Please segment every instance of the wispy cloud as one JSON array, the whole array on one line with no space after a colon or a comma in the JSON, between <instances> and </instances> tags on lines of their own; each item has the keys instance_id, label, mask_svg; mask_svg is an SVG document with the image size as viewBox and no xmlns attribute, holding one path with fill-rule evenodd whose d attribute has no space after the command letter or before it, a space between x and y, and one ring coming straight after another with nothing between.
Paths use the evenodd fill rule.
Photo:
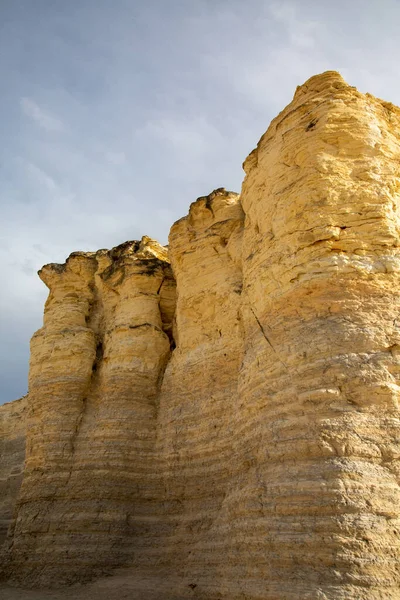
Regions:
<instances>
[{"instance_id":1,"label":"wispy cloud","mask_svg":"<svg viewBox=\"0 0 400 600\"><path fill-rule=\"evenodd\" d=\"M293 47L301 49L310 49L315 47L318 41L318 37L325 28L324 23L319 22L308 17L304 18L300 4L284 0L280 2L273 2L269 8L269 13L274 21L282 25L285 33L288 37L288 41Z\"/></svg>"},{"instance_id":2,"label":"wispy cloud","mask_svg":"<svg viewBox=\"0 0 400 600\"><path fill-rule=\"evenodd\" d=\"M23 96L20 100L20 106L24 114L37 124L40 127L49 132L59 132L64 131L65 128L63 122L47 111L42 108L33 100Z\"/></svg>"},{"instance_id":3,"label":"wispy cloud","mask_svg":"<svg viewBox=\"0 0 400 600\"><path fill-rule=\"evenodd\" d=\"M59 188L53 178L37 166L33 164L28 162L26 165L27 172L29 173L40 186L45 187L48 191L53 192Z\"/></svg>"}]
</instances>

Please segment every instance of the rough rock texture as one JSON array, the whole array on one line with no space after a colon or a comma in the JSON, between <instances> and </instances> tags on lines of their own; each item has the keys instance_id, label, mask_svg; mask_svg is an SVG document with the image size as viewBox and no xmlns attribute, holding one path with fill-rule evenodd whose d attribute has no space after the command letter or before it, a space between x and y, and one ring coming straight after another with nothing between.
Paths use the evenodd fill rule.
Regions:
<instances>
[{"instance_id":1,"label":"rough rock texture","mask_svg":"<svg viewBox=\"0 0 400 600\"><path fill-rule=\"evenodd\" d=\"M199 199L191 205L188 217L181 219L172 227L169 240L170 257L177 284L177 300L175 337L177 346L166 369L160 396L160 407L158 417L158 454L163 458L164 518L168 534L163 541L166 552L165 561L169 572L173 573L179 595L183 597L193 592L189 586L198 587L201 594L219 579L221 564L221 544L225 534L220 529L218 522L232 474L232 454L234 437L233 418L238 404L237 389L238 375L242 358L242 331L240 313L242 282L240 263L240 251L244 217L238 194L217 190L207 197Z\"/></svg>"},{"instance_id":2,"label":"rough rock texture","mask_svg":"<svg viewBox=\"0 0 400 600\"><path fill-rule=\"evenodd\" d=\"M23 398L0 406L0 548L6 537L8 528L12 521L14 507L19 489L21 484L24 467L25 453L25 438L26 416L27 398L25 395Z\"/></svg>"},{"instance_id":3,"label":"rough rock texture","mask_svg":"<svg viewBox=\"0 0 400 600\"><path fill-rule=\"evenodd\" d=\"M399 598L400 521L399 454L400 449L399 376L399 270L400 110L349 87L337 73L330 72L313 78L297 90L293 102L273 122L245 164L246 174L241 199L246 218L243 241L243 286L244 360L239 379L242 416L238 419L238 459L241 463L239 479L227 503L231 526L231 552L225 557L231 577L243 582L243 594L249 598Z\"/></svg>"},{"instance_id":4,"label":"rough rock texture","mask_svg":"<svg viewBox=\"0 0 400 600\"><path fill-rule=\"evenodd\" d=\"M127 551L139 547L151 515L153 496L152 471L149 465L154 451L156 395L170 351L169 333L173 311L173 281L165 249L147 237L140 242L126 243L112 250L93 253L73 253L64 265L48 264L39 273L50 290L45 310L44 326L32 338L29 389L30 418L27 433L26 468L17 507L18 512L11 551L10 576L39 586L50 581L61 584L88 577L124 563Z\"/></svg>"},{"instance_id":5,"label":"rough rock texture","mask_svg":"<svg viewBox=\"0 0 400 600\"><path fill-rule=\"evenodd\" d=\"M349 86L336 72L315 76L298 88L291 104L275 119L245 163L246 176L240 196L220 189L192 204L188 215L171 229L169 255L177 289L174 325L174 283L165 250L148 239L94 254L74 253L64 265L48 265L40 275L50 288L44 327L32 339L27 460L9 556L8 577L30 585L77 581L123 564L130 568L128 588L116 577L115 586L135 591L143 599L265 600L326 599L400 599L400 414L399 410L400 374L400 228L400 109Z\"/></svg>"}]
</instances>

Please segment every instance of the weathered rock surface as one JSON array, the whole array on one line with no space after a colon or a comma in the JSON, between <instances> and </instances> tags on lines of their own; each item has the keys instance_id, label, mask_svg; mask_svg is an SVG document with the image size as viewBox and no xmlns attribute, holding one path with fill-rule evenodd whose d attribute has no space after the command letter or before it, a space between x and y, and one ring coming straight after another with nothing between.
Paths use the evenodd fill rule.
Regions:
<instances>
[{"instance_id":1,"label":"weathered rock surface","mask_svg":"<svg viewBox=\"0 0 400 600\"><path fill-rule=\"evenodd\" d=\"M128 550L140 546L140 538L146 531L155 494L149 462L154 454L156 396L170 350L170 341L166 331L170 331L173 312L173 281L165 249L147 237L140 242L126 243L110 251L72 254L64 265L49 264L39 274L50 290L45 310L44 326L32 338L29 389L30 417L27 432L26 467L17 507L17 518L12 542L10 576L38 586L51 581L59 585L90 576L124 563Z\"/></svg>"},{"instance_id":2,"label":"weathered rock surface","mask_svg":"<svg viewBox=\"0 0 400 600\"><path fill-rule=\"evenodd\" d=\"M400 109L348 86L337 72L315 76L298 88L291 104L275 119L245 163L246 176L240 196L220 189L190 205L189 215L172 226L168 252L149 239L93 254L74 253L64 265L47 265L40 274L50 289L43 328L32 339L26 469L18 501L7 570L10 578L29 585L71 583L125 564L129 569L129 586L116 577L115 586L136 591L140 598L231 600L349 599L368 600L400 598L400 470L400 328L400 242Z\"/></svg>"},{"instance_id":3,"label":"weathered rock surface","mask_svg":"<svg viewBox=\"0 0 400 600\"><path fill-rule=\"evenodd\" d=\"M169 241L170 258L177 284L176 328L175 332L176 346L166 370L160 394L157 453L162 459L164 502L163 519L167 527L167 534L161 542L165 550L164 563L173 574L177 586L175 592L184 597L198 587L202 594L219 580L225 532L219 527L219 519L234 470L233 459L233 445L236 434L233 425L234 416L238 406L237 383L242 355L242 329L240 311L242 280L240 256L244 217L238 194L217 190L209 196L198 200L190 206L189 215L175 223L171 230Z\"/></svg>"},{"instance_id":4,"label":"weathered rock surface","mask_svg":"<svg viewBox=\"0 0 400 600\"><path fill-rule=\"evenodd\" d=\"M246 217L243 240L243 288L244 360L239 379L241 413L237 429L240 478L226 504L230 517L232 551L225 557L231 577L240 580L246 598L399 598L399 518L400 514L399 461L400 442L399 399L399 258L400 110L348 86L336 72L314 77L297 90L293 102L273 122L245 164L246 176L240 197Z\"/></svg>"},{"instance_id":5,"label":"weathered rock surface","mask_svg":"<svg viewBox=\"0 0 400 600\"><path fill-rule=\"evenodd\" d=\"M0 406L0 548L4 542L8 529L12 521L13 512L23 475L25 455L25 438L27 398L25 395L23 398Z\"/></svg>"}]
</instances>

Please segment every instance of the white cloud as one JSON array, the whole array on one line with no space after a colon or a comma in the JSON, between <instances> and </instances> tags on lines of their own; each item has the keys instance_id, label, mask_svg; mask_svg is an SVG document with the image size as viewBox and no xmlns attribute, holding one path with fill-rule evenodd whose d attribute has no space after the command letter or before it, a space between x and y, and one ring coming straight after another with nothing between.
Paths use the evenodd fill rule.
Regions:
<instances>
[{"instance_id":1,"label":"white cloud","mask_svg":"<svg viewBox=\"0 0 400 600\"><path fill-rule=\"evenodd\" d=\"M124 152L117 152L108 151L105 155L107 159L111 164L116 165L121 165L125 163L126 163L126 156Z\"/></svg>"},{"instance_id":2,"label":"white cloud","mask_svg":"<svg viewBox=\"0 0 400 600\"><path fill-rule=\"evenodd\" d=\"M59 188L53 178L44 171L37 166L32 163L27 162L26 167L29 174L33 176L37 183L41 186L45 187L49 191L53 192Z\"/></svg>"},{"instance_id":3,"label":"white cloud","mask_svg":"<svg viewBox=\"0 0 400 600\"><path fill-rule=\"evenodd\" d=\"M59 132L64 131L65 127L61 120L57 118L49 112L40 107L36 102L31 99L23 96L20 100L20 105L24 114L32 120L39 126L49 132Z\"/></svg>"}]
</instances>

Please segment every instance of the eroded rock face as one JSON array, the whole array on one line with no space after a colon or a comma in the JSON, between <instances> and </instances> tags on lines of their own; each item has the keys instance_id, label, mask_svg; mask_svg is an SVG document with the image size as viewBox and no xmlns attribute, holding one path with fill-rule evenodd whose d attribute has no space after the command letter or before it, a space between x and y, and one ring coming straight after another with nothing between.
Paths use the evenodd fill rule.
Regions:
<instances>
[{"instance_id":1,"label":"eroded rock face","mask_svg":"<svg viewBox=\"0 0 400 600\"><path fill-rule=\"evenodd\" d=\"M220 189L192 204L188 215L171 228L169 252L148 239L93 254L74 253L64 265L48 265L40 274L50 288L43 327L32 340L26 470L18 502L8 575L29 585L77 581L120 565L131 565L131 578L163 582L150 598L181 599L195 597L211 600L372 599L399 598L400 518L399 460L400 448L399 375L400 371L399 286L400 109L350 87L336 72L326 72L299 86L291 104L275 119L245 163L246 176L240 196Z\"/></svg>"},{"instance_id":2,"label":"eroded rock face","mask_svg":"<svg viewBox=\"0 0 400 600\"><path fill-rule=\"evenodd\" d=\"M399 216L398 207L400 140L399 109L349 87L336 72L312 78L297 90L293 101L275 120L245 164L246 174L241 199L246 217L243 240L243 285L244 359L239 378L242 433L238 446L241 477L226 505L230 515L232 554L227 556L231 580L236 574L249 598L399 598L399 425L399 278Z\"/></svg>"},{"instance_id":3,"label":"eroded rock face","mask_svg":"<svg viewBox=\"0 0 400 600\"><path fill-rule=\"evenodd\" d=\"M162 544L166 551L164 558L173 580L173 587L181 598L192 592L190 585L206 589L219 578L222 556L216 539L222 534L217 525L232 474L233 442L234 437L233 418L238 405L237 386L239 369L242 358L242 331L240 305L242 285L241 262L241 245L244 216L238 195L221 189L192 203L188 216L175 223L171 230L169 241L171 262L177 283L177 300L175 337L177 346L167 366L160 394L157 452L162 459L164 502L163 519L168 530ZM200 586L203 581L207 582L207 587Z\"/></svg>"},{"instance_id":4,"label":"eroded rock face","mask_svg":"<svg viewBox=\"0 0 400 600\"><path fill-rule=\"evenodd\" d=\"M133 546L140 547L140 537L146 530L156 492L149 463L154 452L156 401L160 380L170 353L170 340L166 332L171 330L173 280L165 249L147 237L140 242L127 243L110 251L72 254L64 265L46 265L39 274L51 291L45 309L44 327L34 335L31 346L30 389L30 416L27 434L26 468L17 507L18 512L11 553L11 577L35 585L46 584L50 581L62 584L84 579L124 563Z\"/></svg>"},{"instance_id":5,"label":"eroded rock face","mask_svg":"<svg viewBox=\"0 0 400 600\"><path fill-rule=\"evenodd\" d=\"M0 406L0 548L5 541L8 529L11 523L15 504L21 483L24 469L27 402L27 398L25 395L23 398Z\"/></svg>"}]
</instances>

